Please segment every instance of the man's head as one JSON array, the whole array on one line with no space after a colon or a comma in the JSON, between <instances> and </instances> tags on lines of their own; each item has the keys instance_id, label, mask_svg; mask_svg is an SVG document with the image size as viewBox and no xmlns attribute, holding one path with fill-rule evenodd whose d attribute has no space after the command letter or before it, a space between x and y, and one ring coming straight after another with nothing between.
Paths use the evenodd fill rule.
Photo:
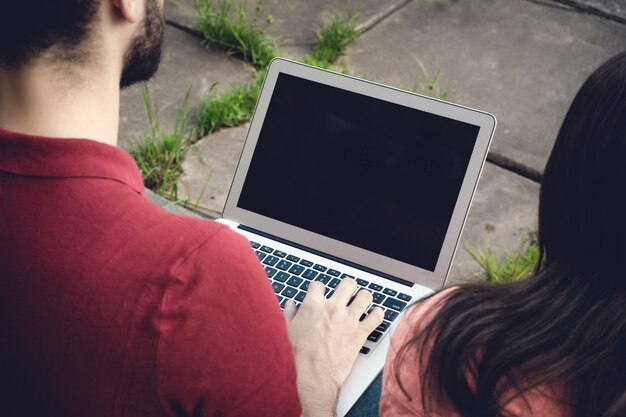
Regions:
<instances>
[{"instance_id":1,"label":"man's head","mask_svg":"<svg viewBox=\"0 0 626 417\"><path fill-rule=\"evenodd\" d=\"M121 22L132 20L140 3L145 9L143 20L138 24L124 53L122 70L120 76L120 86L125 87L133 83L149 79L157 70L161 54L161 47L164 31L163 12L158 0L31 0L27 1L13 1L4 6L0 6L0 68L15 70L21 69L42 57L66 68L88 65L97 54L99 48L110 47L102 44L103 34L104 11L108 11Z\"/></svg>"}]
</instances>

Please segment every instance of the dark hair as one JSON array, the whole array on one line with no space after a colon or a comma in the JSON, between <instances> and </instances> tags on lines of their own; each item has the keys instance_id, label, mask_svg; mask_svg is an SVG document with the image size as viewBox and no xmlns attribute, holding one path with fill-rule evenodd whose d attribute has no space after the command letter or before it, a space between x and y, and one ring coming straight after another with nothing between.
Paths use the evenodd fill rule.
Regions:
<instances>
[{"instance_id":1,"label":"dark hair","mask_svg":"<svg viewBox=\"0 0 626 417\"><path fill-rule=\"evenodd\" d=\"M546 383L562 384L564 398L559 398L574 417L626 417L626 269L622 256L626 256L626 105L626 52L611 59L594 72L581 88L568 111L545 169L540 198L539 217L539 242L542 259L535 274L528 279L505 285L467 284L450 293L431 321L400 349L395 365L395 376L404 390L398 371L399 365L409 350L423 353L426 342L434 344L422 370L422 403L426 410L449 401L463 416L499 416L510 400L539 385Z\"/></svg>"},{"instance_id":2,"label":"dark hair","mask_svg":"<svg viewBox=\"0 0 626 417\"><path fill-rule=\"evenodd\" d=\"M15 69L21 67L44 51L55 45L63 46L59 50L62 55L57 57L65 61L79 61L86 55L80 45L88 36L91 24L95 17L101 0L37 0L21 1L6 1L0 8L0 67Z\"/></svg>"}]
</instances>

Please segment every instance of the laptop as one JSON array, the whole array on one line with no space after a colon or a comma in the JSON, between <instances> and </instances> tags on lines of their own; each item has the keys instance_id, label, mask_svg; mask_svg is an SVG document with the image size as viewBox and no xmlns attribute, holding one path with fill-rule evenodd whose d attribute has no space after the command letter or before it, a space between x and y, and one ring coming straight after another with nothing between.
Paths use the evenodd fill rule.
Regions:
<instances>
[{"instance_id":1,"label":"laptop","mask_svg":"<svg viewBox=\"0 0 626 417\"><path fill-rule=\"evenodd\" d=\"M277 57L270 63L220 221L247 237L264 267L281 307L290 298L301 304L310 281L317 280L326 284L326 296L330 297L336 285L345 277L355 277L359 286L373 292L374 303L385 310L385 322L369 336L340 392L336 414L343 417L383 368L392 329L410 304L444 286L497 122L491 114Z\"/></svg>"}]
</instances>

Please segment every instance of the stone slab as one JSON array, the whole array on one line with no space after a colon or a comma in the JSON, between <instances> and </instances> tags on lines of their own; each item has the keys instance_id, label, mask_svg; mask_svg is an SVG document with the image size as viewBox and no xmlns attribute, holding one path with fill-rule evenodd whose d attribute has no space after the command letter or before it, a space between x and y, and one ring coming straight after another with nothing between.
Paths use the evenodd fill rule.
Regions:
<instances>
[{"instance_id":1,"label":"stone slab","mask_svg":"<svg viewBox=\"0 0 626 417\"><path fill-rule=\"evenodd\" d=\"M187 27L192 29L197 27L198 20L195 8L195 0L170 0L164 2L164 14L166 19Z\"/></svg>"},{"instance_id":2,"label":"stone slab","mask_svg":"<svg viewBox=\"0 0 626 417\"><path fill-rule=\"evenodd\" d=\"M498 262L502 262L508 254L516 253L523 241L536 231L539 190L538 184L487 162L482 173L455 257L446 286L450 286L464 282L480 279L481 270L465 248L463 242L468 241L474 248L478 244L484 248L488 240Z\"/></svg>"},{"instance_id":3,"label":"stone slab","mask_svg":"<svg viewBox=\"0 0 626 417\"><path fill-rule=\"evenodd\" d=\"M375 81L411 89L418 79L432 79L440 70L442 85L449 87L458 103L488 111L496 115L499 121L491 150L542 173L564 115L580 85L597 66L626 47L626 26L597 16L520 0L432 0L428 1L413 1L358 38L348 49L345 59L351 71ZM420 62L426 67L427 77L423 72Z\"/></svg>"},{"instance_id":4,"label":"stone slab","mask_svg":"<svg viewBox=\"0 0 626 417\"><path fill-rule=\"evenodd\" d=\"M216 218L221 215L247 133L248 123L239 127L223 129L201 140L190 149L183 164L183 174L178 181L178 191L180 199L189 201L192 206L198 206L198 211L205 215Z\"/></svg>"},{"instance_id":5,"label":"stone slab","mask_svg":"<svg viewBox=\"0 0 626 417\"><path fill-rule=\"evenodd\" d=\"M344 0L340 2L329 0L292 0L288 1L280 0L265 0L261 2L263 9L262 17L266 18L271 15L273 23L267 25L268 34L278 40L279 50L282 55L296 58L305 55L311 48L315 41L315 29L334 16L339 15L346 18L358 13L360 23L374 18L394 6L406 3L406 0ZM194 0L176 0L171 2L166 2L165 14L167 18L177 23L194 29L198 23L195 11ZM252 10L256 5L256 1L250 0L249 5Z\"/></svg>"},{"instance_id":6,"label":"stone slab","mask_svg":"<svg viewBox=\"0 0 626 417\"><path fill-rule=\"evenodd\" d=\"M167 130L173 127L177 108L183 103L186 93L190 91L190 108L195 109L202 98L212 86L218 91L226 90L232 85L253 80L253 70L241 61L219 52L203 47L197 38L179 30L168 26L166 29L162 61L158 72L148 85L152 99L156 102L161 126ZM120 132L117 145L127 150L133 142L149 130L148 120L138 84L122 91L120 117Z\"/></svg>"},{"instance_id":7,"label":"stone slab","mask_svg":"<svg viewBox=\"0 0 626 417\"><path fill-rule=\"evenodd\" d=\"M487 163L483 172L465 227L462 239L468 240L472 245L485 244L489 233L491 245L498 261L504 260L505 255L517 250L524 238L536 230L536 214L538 201L539 185L531 181L491 164ZM199 198L198 212L211 217L220 217L246 136L248 125L240 127L222 130L198 142L189 153L183 166L185 172L178 182L179 195L183 200L188 198L191 205L195 205ZM461 243L453 264L448 285L476 279L479 269Z\"/></svg>"}]
</instances>

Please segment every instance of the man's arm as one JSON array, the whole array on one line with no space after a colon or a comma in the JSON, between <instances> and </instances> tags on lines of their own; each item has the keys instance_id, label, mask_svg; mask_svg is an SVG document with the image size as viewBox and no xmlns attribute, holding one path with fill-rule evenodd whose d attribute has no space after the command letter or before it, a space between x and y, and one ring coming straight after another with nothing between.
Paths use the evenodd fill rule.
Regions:
<instances>
[{"instance_id":1,"label":"man's arm","mask_svg":"<svg viewBox=\"0 0 626 417\"><path fill-rule=\"evenodd\" d=\"M160 334L157 369L159 389L162 404L172 415L242 417L298 417L301 411L296 384L296 373L291 345L287 336L287 330L274 293L263 269L246 239L227 229L222 229L191 253L174 271L175 280L166 291L159 316L155 324Z\"/></svg>"},{"instance_id":2,"label":"man's arm","mask_svg":"<svg viewBox=\"0 0 626 417\"><path fill-rule=\"evenodd\" d=\"M353 297L358 285L351 279L344 279L337 287L331 299L324 299L324 285L319 282L311 282L306 298L297 312L292 301L287 303L284 314L287 321L288 333L293 345L298 375L297 383L304 417L323 417L334 416L339 390L347 377L361 348L368 336L383 321L383 311L379 308L374 308L363 321L358 320L371 304L373 295L368 291L360 291Z\"/></svg>"}]
</instances>

